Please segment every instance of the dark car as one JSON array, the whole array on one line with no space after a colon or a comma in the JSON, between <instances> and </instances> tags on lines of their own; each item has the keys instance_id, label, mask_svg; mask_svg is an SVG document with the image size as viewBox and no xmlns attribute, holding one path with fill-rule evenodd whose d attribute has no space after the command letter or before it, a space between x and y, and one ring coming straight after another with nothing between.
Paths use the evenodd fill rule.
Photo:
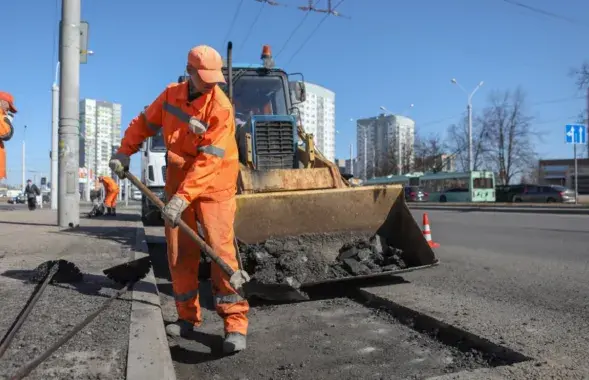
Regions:
<instances>
[{"instance_id":1,"label":"dark car","mask_svg":"<svg viewBox=\"0 0 589 380\"><path fill-rule=\"evenodd\" d=\"M407 202L423 202L428 201L429 195L428 193L424 191L421 187L417 186L405 186L404 190L406 203Z\"/></svg>"},{"instance_id":2,"label":"dark car","mask_svg":"<svg viewBox=\"0 0 589 380\"><path fill-rule=\"evenodd\" d=\"M524 187L519 190L522 192L512 195L512 202L523 202L546 203L575 203L575 191L559 185L527 185L519 185Z\"/></svg>"},{"instance_id":3,"label":"dark car","mask_svg":"<svg viewBox=\"0 0 589 380\"><path fill-rule=\"evenodd\" d=\"M11 204L22 204L26 203L26 199L25 195L21 193L21 194L18 195L8 200L8 203Z\"/></svg>"}]
</instances>

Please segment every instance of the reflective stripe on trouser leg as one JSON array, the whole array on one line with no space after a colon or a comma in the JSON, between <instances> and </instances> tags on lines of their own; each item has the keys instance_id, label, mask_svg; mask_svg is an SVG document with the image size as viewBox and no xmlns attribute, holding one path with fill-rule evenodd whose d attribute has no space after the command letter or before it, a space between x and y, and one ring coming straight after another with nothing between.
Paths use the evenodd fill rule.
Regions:
<instances>
[{"instance_id":1,"label":"reflective stripe on trouser leg","mask_svg":"<svg viewBox=\"0 0 589 380\"><path fill-rule=\"evenodd\" d=\"M179 319L189 321L199 326L202 320L198 294L198 277L200 254L198 247L194 241L177 227L173 228L166 226L166 234L168 262L172 280L172 285ZM196 216L194 210L189 206L182 215L182 219L192 228L196 229Z\"/></svg>"},{"instance_id":2,"label":"reflective stripe on trouser leg","mask_svg":"<svg viewBox=\"0 0 589 380\"><path fill-rule=\"evenodd\" d=\"M197 213L205 234L207 242L220 257L224 261L234 270L238 270L238 262L234 245L234 233L233 226L236 207L235 197L226 201L216 202L197 202ZM230 285L228 276L215 264L211 262L211 277L216 303L215 307L218 314L224 321L224 332L236 332L247 335L248 323L247 314L249 310L249 303L239 296Z\"/></svg>"}]
</instances>

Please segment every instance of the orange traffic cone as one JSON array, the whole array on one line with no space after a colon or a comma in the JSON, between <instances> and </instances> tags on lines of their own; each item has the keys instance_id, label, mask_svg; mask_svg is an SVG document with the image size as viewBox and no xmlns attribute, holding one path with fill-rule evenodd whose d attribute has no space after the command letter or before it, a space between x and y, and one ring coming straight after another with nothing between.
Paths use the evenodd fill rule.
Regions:
<instances>
[{"instance_id":1,"label":"orange traffic cone","mask_svg":"<svg viewBox=\"0 0 589 380\"><path fill-rule=\"evenodd\" d=\"M424 212L423 217L423 234L427 242L431 248L436 248L440 247L440 244L433 241L431 236L431 232L429 222L428 214Z\"/></svg>"}]
</instances>

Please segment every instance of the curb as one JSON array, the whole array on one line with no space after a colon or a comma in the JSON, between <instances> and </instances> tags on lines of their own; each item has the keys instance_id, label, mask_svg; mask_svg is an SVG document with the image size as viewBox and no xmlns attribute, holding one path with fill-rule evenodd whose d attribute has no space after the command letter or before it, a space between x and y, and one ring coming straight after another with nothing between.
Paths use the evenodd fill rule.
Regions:
<instances>
[{"instance_id":1,"label":"curb","mask_svg":"<svg viewBox=\"0 0 589 380\"><path fill-rule=\"evenodd\" d=\"M165 331L161 309L160 299L152 267L147 276L133 287L128 351L126 380L176 380L176 376ZM138 259L149 254L143 225L141 221L137 223L137 230L134 253L134 259Z\"/></svg>"},{"instance_id":2,"label":"curb","mask_svg":"<svg viewBox=\"0 0 589 380\"><path fill-rule=\"evenodd\" d=\"M409 210L433 210L452 211L475 212L490 212L513 213L551 214L578 215L589 215L589 209L585 208L544 208L540 207L536 208L532 207L514 207L478 206L409 206Z\"/></svg>"}]
</instances>

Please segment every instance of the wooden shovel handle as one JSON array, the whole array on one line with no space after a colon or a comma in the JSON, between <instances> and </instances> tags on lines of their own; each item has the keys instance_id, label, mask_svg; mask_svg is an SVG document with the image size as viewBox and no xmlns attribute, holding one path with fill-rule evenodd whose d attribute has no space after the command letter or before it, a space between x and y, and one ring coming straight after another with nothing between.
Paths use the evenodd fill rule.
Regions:
<instances>
[{"instance_id":1,"label":"wooden shovel handle","mask_svg":"<svg viewBox=\"0 0 589 380\"><path fill-rule=\"evenodd\" d=\"M179 220L178 227L184 232L190 236L198 245L203 253L209 257L230 277L235 273L233 269L217 255L209 245L191 228L183 221ZM125 170L125 177L129 179L131 183L137 187L149 200L157 206L160 211L165 207L164 203L151 191L132 174Z\"/></svg>"}]
</instances>

